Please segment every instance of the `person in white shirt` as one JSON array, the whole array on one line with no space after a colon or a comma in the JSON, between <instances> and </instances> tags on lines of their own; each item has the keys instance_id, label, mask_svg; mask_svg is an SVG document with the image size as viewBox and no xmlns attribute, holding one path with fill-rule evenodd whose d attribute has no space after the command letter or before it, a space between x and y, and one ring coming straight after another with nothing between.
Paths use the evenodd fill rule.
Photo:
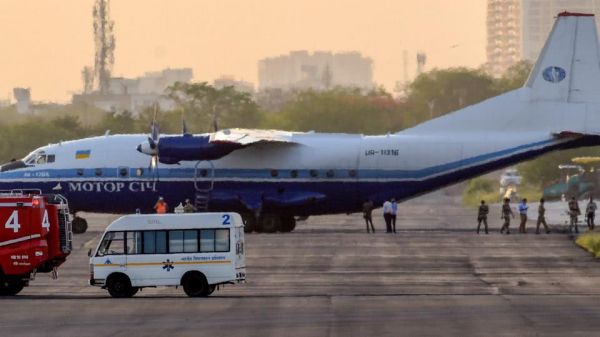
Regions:
<instances>
[{"instance_id":1,"label":"person in white shirt","mask_svg":"<svg viewBox=\"0 0 600 337\"><path fill-rule=\"evenodd\" d=\"M392 207L392 203L388 200L386 200L383 205L383 214L386 225L386 232L391 234L392 230L391 226L392 218L392 214L393 212Z\"/></svg>"}]
</instances>

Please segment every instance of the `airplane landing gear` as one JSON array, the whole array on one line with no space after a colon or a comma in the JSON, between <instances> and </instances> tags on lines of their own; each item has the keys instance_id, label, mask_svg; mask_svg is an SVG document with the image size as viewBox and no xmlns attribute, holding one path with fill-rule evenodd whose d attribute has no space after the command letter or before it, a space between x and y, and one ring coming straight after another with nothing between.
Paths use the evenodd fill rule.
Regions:
<instances>
[{"instance_id":1,"label":"airplane landing gear","mask_svg":"<svg viewBox=\"0 0 600 337\"><path fill-rule=\"evenodd\" d=\"M80 234L85 233L88 227L88 225L87 220L78 216L74 215L72 220L71 222L73 234Z\"/></svg>"},{"instance_id":2,"label":"airplane landing gear","mask_svg":"<svg viewBox=\"0 0 600 337\"><path fill-rule=\"evenodd\" d=\"M267 214L263 214L258 217L258 220L253 214L245 214L242 216L245 224L244 231L247 233L254 231L261 233L274 233L278 231L281 232L290 232L294 230L296 223L294 216L289 215Z\"/></svg>"}]
</instances>

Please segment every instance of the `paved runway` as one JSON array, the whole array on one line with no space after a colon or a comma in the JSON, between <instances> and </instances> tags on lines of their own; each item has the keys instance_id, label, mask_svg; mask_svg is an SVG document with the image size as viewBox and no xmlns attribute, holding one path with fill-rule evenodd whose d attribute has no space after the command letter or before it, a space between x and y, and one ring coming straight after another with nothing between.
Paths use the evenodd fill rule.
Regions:
<instances>
[{"instance_id":1,"label":"paved runway","mask_svg":"<svg viewBox=\"0 0 600 337\"><path fill-rule=\"evenodd\" d=\"M251 234L247 236L248 284L229 286L204 299L188 299L179 288L146 289L131 299L111 299L105 290L88 286L87 247L93 245L111 216L89 215L92 231L76 237L77 248L68 261L59 271L59 280L51 280L43 274L17 297L0 299L0 335L5 336L307 336L597 336L600 330L600 263L575 246L569 236L561 233L500 236L497 232L500 220L492 219L493 234L477 236L473 231L474 211L462 208L441 194L432 199L425 197L403 204L398 233L394 235L383 233L381 219L375 218L380 231L366 235L360 215L313 217L291 234Z\"/></svg>"}]
</instances>

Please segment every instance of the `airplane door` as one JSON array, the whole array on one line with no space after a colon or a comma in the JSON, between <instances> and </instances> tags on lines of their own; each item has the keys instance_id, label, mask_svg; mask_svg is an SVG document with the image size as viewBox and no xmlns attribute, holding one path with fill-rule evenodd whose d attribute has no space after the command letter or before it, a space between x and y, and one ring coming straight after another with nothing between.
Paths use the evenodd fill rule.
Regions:
<instances>
[{"instance_id":1,"label":"airplane door","mask_svg":"<svg viewBox=\"0 0 600 337\"><path fill-rule=\"evenodd\" d=\"M215 171L213 161L198 161L195 166L194 173L194 186L197 191L212 191L214 184Z\"/></svg>"}]
</instances>

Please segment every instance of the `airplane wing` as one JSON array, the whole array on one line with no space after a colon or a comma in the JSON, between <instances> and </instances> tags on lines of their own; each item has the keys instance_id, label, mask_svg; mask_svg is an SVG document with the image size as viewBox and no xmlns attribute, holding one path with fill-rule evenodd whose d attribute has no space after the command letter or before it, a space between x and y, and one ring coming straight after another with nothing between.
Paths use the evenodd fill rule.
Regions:
<instances>
[{"instance_id":1,"label":"airplane wing","mask_svg":"<svg viewBox=\"0 0 600 337\"><path fill-rule=\"evenodd\" d=\"M226 129L218 131L210 135L209 143L231 143L246 146L258 143L294 143L292 140L293 132L274 130L244 129L234 128L236 129Z\"/></svg>"}]
</instances>

